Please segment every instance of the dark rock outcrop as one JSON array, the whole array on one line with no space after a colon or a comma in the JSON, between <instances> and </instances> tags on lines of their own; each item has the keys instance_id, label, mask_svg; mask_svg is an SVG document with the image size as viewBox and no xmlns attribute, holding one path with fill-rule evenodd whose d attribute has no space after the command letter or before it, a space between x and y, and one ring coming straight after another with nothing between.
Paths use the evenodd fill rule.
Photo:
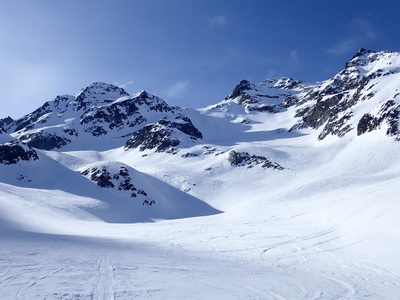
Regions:
<instances>
[{"instance_id":1,"label":"dark rock outcrop","mask_svg":"<svg viewBox=\"0 0 400 300\"><path fill-rule=\"evenodd\" d=\"M81 90L81 91L73 102L76 110L87 110L90 106L104 102L107 102L107 100L114 100L120 97L125 96L129 96L129 94L123 89L114 85L104 83L100 82L96 82Z\"/></svg>"},{"instance_id":2,"label":"dark rock outcrop","mask_svg":"<svg viewBox=\"0 0 400 300\"><path fill-rule=\"evenodd\" d=\"M109 130L119 130L125 127L134 127L146 121L146 118L141 115L133 99L127 99L127 100L110 104L106 106L95 107L83 114L80 120L80 124L85 126L85 132L89 132L94 136L106 135Z\"/></svg>"},{"instance_id":3,"label":"dark rock outcrop","mask_svg":"<svg viewBox=\"0 0 400 300\"><path fill-rule=\"evenodd\" d=\"M357 135L361 135L367 132L370 132L378 128L379 127L381 122L380 122L378 118L375 117L368 113L366 115L365 113L358 123L357 128Z\"/></svg>"},{"instance_id":4,"label":"dark rock outcrop","mask_svg":"<svg viewBox=\"0 0 400 300\"><path fill-rule=\"evenodd\" d=\"M247 80L241 80L236 86L233 90L231 94L226 98L224 99L232 99L236 98L240 96L244 96L246 95L245 91L250 90L255 88L255 85L250 82Z\"/></svg>"},{"instance_id":5,"label":"dark rock outcrop","mask_svg":"<svg viewBox=\"0 0 400 300\"><path fill-rule=\"evenodd\" d=\"M228 159L229 163L233 166L246 166L250 168L256 165L261 165L261 167L265 169L268 168L272 168L278 170L283 170L284 168L280 165L267 159L266 157L262 156L250 155L249 153L245 152L237 152L233 150L229 152Z\"/></svg>"},{"instance_id":6,"label":"dark rock outcrop","mask_svg":"<svg viewBox=\"0 0 400 300\"><path fill-rule=\"evenodd\" d=\"M112 177L106 167L101 167L103 168L94 168L88 169L80 173L83 174L81 175L88 176L92 181L96 182L99 187L106 188L114 188L115 186L112 181Z\"/></svg>"},{"instance_id":7,"label":"dark rock outcrop","mask_svg":"<svg viewBox=\"0 0 400 300\"><path fill-rule=\"evenodd\" d=\"M357 135L361 135L368 132L378 129L384 124L387 126L386 135L391 136L395 136L396 140L400 140L400 129L399 125L400 117L400 104L398 104L393 100L389 100L382 105L377 115L375 116L369 113L363 115L363 116L358 123L357 128Z\"/></svg>"},{"instance_id":8,"label":"dark rock outcrop","mask_svg":"<svg viewBox=\"0 0 400 300\"><path fill-rule=\"evenodd\" d=\"M24 145L20 145L19 142L16 141L14 142L7 143L0 145L0 163L8 165L15 164L16 164L21 161L34 161L39 159L38 155L37 155L36 151Z\"/></svg>"},{"instance_id":9,"label":"dark rock outcrop","mask_svg":"<svg viewBox=\"0 0 400 300\"><path fill-rule=\"evenodd\" d=\"M149 149L155 149L156 152L173 151L174 147L180 145L183 139L194 141L204 138L199 130L194 126L189 118L185 117L179 117L174 121L160 120L156 123L147 125L143 128L134 133L132 137L126 142L125 149L137 148L141 151Z\"/></svg>"},{"instance_id":10,"label":"dark rock outcrop","mask_svg":"<svg viewBox=\"0 0 400 300\"><path fill-rule=\"evenodd\" d=\"M143 202L141 204L150 206L156 203L153 199L148 198L148 194L143 190L138 188L133 184L131 176L127 167L121 166L115 170L112 167L111 169L107 166L101 166L97 167L88 168L80 173L92 181L96 183L99 187L112 189L116 189L123 192L128 192L132 198L142 198Z\"/></svg>"},{"instance_id":11,"label":"dark rock outcrop","mask_svg":"<svg viewBox=\"0 0 400 300\"><path fill-rule=\"evenodd\" d=\"M298 102L294 100L294 95L304 88L301 81L297 81L290 78L283 78L276 78L263 81L260 85L256 85L246 80L243 80L237 84L230 95L223 100L225 101L232 100L245 108L247 112L265 112L276 113L284 111L290 106ZM224 102L221 102L220 106L223 107Z\"/></svg>"},{"instance_id":12,"label":"dark rock outcrop","mask_svg":"<svg viewBox=\"0 0 400 300\"><path fill-rule=\"evenodd\" d=\"M30 133L20 136L20 140L25 143L29 146L35 148L45 150L50 150L62 148L64 146L72 142L71 141L71 140L53 133L54 134L43 132L44 131L40 131L38 132Z\"/></svg>"},{"instance_id":13,"label":"dark rock outcrop","mask_svg":"<svg viewBox=\"0 0 400 300\"><path fill-rule=\"evenodd\" d=\"M323 127L317 139L321 140L325 138L329 135L334 135L342 137L355 128L353 124L357 124L357 135L377 129L385 120L389 127L387 135L398 136L398 111L394 100L386 102L386 107L382 106L379 116L374 116L369 112L365 112L364 116L359 120L353 120L353 110L362 103L372 99L378 91L374 88L377 83L377 79L383 77L398 73L400 70L395 68L390 67L391 63L390 60L393 55L400 55L389 51L376 52L364 49L360 49L352 59L346 64L344 69L331 79L320 84L306 93L296 104L299 107L295 116L301 118L290 130L298 129L308 127L315 129L319 129ZM383 69L376 67L387 64L388 69ZM311 102L316 102L310 106L307 104ZM375 68L374 64L378 62Z\"/></svg>"},{"instance_id":14,"label":"dark rock outcrop","mask_svg":"<svg viewBox=\"0 0 400 300\"><path fill-rule=\"evenodd\" d=\"M168 105L165 101L158 97L153 95L151 95L145 91L142 91L134 98L135 102L138 106L147 106L149 111L153 111L159 113L173 112L173 108Z\"/></svg>"},{"instance_id":15,"label":"dark rock outcrop","mask_svg":"<svg viewBox=\"0 0 400 300\"><path fill-rule=\"evenodd\" d=\"M52 111L49 102L47 102L33 112L15 121L15 131L18 131L22 129L28 130L34 128L35 124L40 123L45 123L47 118L46 114L51 113Z\"/></svg>"},{"instance_id":16,"label":"dark rock outcrop","mask_svg":"<svg viewBox=\"0 0 400 300\"><path fill-rule=\"evenodd\" d=\"M0 120L0 127L4 132L7 130L5 130L8 126L14 122L14 121L9 115L8 117L1 119Z\"/></svg>"}]
</instances>

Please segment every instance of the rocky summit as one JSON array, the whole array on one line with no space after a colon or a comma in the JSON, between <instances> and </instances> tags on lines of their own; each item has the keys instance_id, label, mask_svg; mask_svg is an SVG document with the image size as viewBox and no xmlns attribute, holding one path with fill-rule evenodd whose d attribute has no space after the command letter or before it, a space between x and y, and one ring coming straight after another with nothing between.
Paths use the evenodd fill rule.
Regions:
<instances>
[{"instance_id":1,"label":"rocky summit","mask_svg":"<svg viewBox=\"0 0 400 300\"><path fill-rule=\"evenodd\" d=\"M163 100L144 91L134 95L130 95L121 88L108 84L96 82L83 89L75 95L68 95L58 96L52 101L47 102L35 111L17 120L9 118L2 119L0 124L17 139L31 147L46 150L60 149L71 144L71 148L77 147L80 141L94 138L94 143L103 137L117 141L121 144L125 144L129 137L136 134L146 126L160 121L173 120L184 117L182 109L170 106ZM199 136L194 127L195 139ZM192 134L186 131L187 136Z\"/></svg>"}]
</instances>

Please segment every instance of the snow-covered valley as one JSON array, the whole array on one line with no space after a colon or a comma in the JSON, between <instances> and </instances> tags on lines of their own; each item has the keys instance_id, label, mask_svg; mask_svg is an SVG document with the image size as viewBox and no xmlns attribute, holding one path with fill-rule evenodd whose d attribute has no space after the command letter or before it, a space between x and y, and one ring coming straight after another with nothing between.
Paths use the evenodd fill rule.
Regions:
<instances>
[{"instance_id":1,"label":"snow-covered valley","mask_svg":"<svg viewBox=\"0 0 400 300\"><path fill-rule=\"evenodd\" d=\"M320 83L308 84L288 79L268 80L257 86L243 80L227 98L215 105L198 110L170 107L163 100L143 92L131 96L115 87L96 83L74 96L65 96L18 120L0 119L0 277L0 299L215 299L400 299L400 164L398 74L399 53L385 52L374 53L362 49L335 78Z\"/></svg>"}]
</instances>

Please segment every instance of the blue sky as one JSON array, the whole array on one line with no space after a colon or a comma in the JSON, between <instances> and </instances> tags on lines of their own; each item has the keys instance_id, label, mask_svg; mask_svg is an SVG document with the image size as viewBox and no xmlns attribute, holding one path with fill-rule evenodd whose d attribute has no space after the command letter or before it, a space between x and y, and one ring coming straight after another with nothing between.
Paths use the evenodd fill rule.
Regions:
<instances>
[{"instance_id":1,"label":"blue sky","mask_svg":"<svg viewBox=\"0 0 400 300\"><path fill-rule=\"evenodd\" d=\"M73 94L93 82L100 81L124 86L130 94L144 89L165 99L169 104L197 108L218 102L230 93L236 83L244 78L256 83L270 77L286 76L307 81L322 81L336 74L360 47L375 50L400 50L400 30L398 14L400 10L400 0L363 1L347 0L328 1L320 0L162 0L0 0L0 96L2 107L0 118L8 116L19 117L32 111L59 94Z\"/></svg>"}]
</instances>

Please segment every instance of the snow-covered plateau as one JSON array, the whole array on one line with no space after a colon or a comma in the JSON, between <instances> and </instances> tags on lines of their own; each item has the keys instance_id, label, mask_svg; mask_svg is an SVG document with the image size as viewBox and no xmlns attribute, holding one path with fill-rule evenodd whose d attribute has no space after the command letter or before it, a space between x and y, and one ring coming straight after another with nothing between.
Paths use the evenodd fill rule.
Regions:
<instances>
[{"instance_id":1,"label":"snow-covered plateau","mask_svg":"<svg viewBox=\"0 0 400 300\"><path fill-rule=\"evenodd\" d=\"M74 95L58 96L33 112L17 120L8 117L0 120L0 299L313 299L400 299L400 57L400 53L389 51L376 52L360 49L337 75L323 82L309 83L287 78L268 79L257 85L243 79L224 100L201 110L169 106L164 100L145 91L130 95L121 88L104 83L94 83Z\"/></svg>"}]
</instances>

